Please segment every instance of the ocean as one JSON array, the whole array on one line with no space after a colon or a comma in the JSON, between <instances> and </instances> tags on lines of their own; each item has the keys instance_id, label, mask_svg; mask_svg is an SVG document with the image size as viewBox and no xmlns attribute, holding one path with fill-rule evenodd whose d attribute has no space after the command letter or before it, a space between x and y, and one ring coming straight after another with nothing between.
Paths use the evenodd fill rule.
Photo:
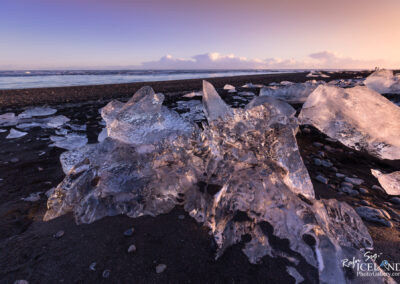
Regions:
<instances>
[{"instance_id":1,"label":"ocean","mask_svg":"<svg viewBox=\"0 0 400 284\"><path fill-rule=\"evenodd\" d=\"M50 87L73 86L91 85L112 84L139 82L161 81L219 77L261 74L286 73L296 71L290 70L37 70L31 71L26 70L22 71L0 71L0 89L14 89L35 88Z\"/></svg>"}]
</instances>

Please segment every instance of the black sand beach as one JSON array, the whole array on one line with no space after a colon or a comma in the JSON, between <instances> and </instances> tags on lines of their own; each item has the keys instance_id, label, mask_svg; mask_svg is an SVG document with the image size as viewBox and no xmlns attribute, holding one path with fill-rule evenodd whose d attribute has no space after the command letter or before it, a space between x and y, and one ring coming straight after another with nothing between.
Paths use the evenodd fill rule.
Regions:
<instances>
[{"instance_id":1,"label":"black sand beach","mask_svg":"<svg viewBox=\"0 0 400 284\"><path fill-rule=\"evenodd\" d=\"M247 240L228 249L219 259L215 260L216 246L207 229L196 222L181 208L176 208L170 213L154 217L147 216L134 219L124 216L108 217L88 225L76 225L72 215L68 214L48 222L42 221L46 208L47 197L43 194L38 202L27 202L20 199L34 192L45 192L63 180L64 176L59 160L62 149L49 147L50 142L48 138L54 130L34 128L25 137L9 140L5 139L7 133L0 133L0 283L12 283L19 279L25 279L32 283L278 283L294 283L295 279L285 271L286 259L264 257L258 265L250 264L240 248ZM392 171L399 170L400 161L389 162L376 159L348 148L337 142L330 142L325 135L311 127L302 127L297 136L300 152L312 179L317 199L335 198L354 206L367 202L384 209L388 208L399 215L392 218L393 227L389 228L378 224L365 222L374 241L374 251L383 254L388 261L398 262L400 258L400 205L388 204L388 196L384 193L371 188L379 182L371 175L370 168ZM95 143L101 130L99 109L113 98L128 99L141 86L150 85L158 92L163 92L166 96L165 105L172 106L184 93L201 89L201 80L135 83L129 84L14 90L0 90L0 114L7 112L20 112L24 106L48 104L58 109L58 113L67 116L76 124L86 124L89 143ZM226 84L240 86L246 83L263 84L282 81L303 82L307 80L306 73L259 75L208 79L216 87L224 100L231 105L235 102L231 95L220 89ZM365 181L363 188L367 189L368 193L352 196L341 194L334 187L341 185L335 170L314 165L313 161L323 146L326 159L330 159L339 172L349 176L355 175ZM318 271L303 261L297 268L301 271L306 283L318 283ZM357 76L366 77L371 72L336 72L328 80L353 78ZM282 240L273 236L272 228L266 227L265 231L270 238L272 246L287 247L287 240ZM321 173L329 179L332 187L319 182L314 178ZM154 268L159 264L167 264L167 269L158 275ZM135 230L132 236L125 236L123 232L133 226ZM128 253L127 249L133 243L137 249L136 253ZM62 229L64 235L59 238L53 236ZM102 277L104 270L109 270L109 278ZM286 248L288 255L296 253ZM95 268L90 270L90 265L95 262Z\"/></svg>"}]
</instances>

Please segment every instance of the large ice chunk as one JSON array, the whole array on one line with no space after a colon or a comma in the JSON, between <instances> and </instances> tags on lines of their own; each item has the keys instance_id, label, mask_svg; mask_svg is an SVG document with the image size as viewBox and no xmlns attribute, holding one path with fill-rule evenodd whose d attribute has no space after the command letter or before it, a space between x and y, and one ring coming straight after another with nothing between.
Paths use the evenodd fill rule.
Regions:
<instances>
[{"instance_id":1,"label":"large ice chunk","mask_svg":"<svg viewBox=\"0 0 400 284\"><path fill-rule=\"evenodd\" d=\"M302 124L311 124L331 138L338 140L345 145L354 149L361 151L367 151L372 155L382 159L400 159L400 108L379 94L365 87L358 86L353 88L344 89L333 86L319 86L308 98L301 111L299 118Z\"/></svg>"},{"instance_id":2,"label":"large ice chunk","mask_svg":"<svg viewBox=\"0 0 400 284\"><path fill-rule=\"evenodd\" d=\"M398 75L394 76L393 71L384 69L378 69L365 79L364 83L369 89L373 90L382 94L386 94L391 93L400 94L400 75Z\"/></svg>"},{"instance_id":3,"label":"large ice chunk","mask_svg":"<svg viewBox=\"0 0 400 284\"><path fill-rule=\"evenodd\" d=\"M307 83L295 83L290 85L267 87L260 89L260 96L268 96L283 100L290 103L304 103L309 95L320 85L318 83L305 82Z\"/></svg>"},{"instance_id":4,"label":"large ice chunk","mask_svg":"<svg viewBox=\"0 0 400 284\"><path fill-rule=\"evenodd\" d=\"M346 280L342 268L342 258L359 257L359 248L371 248L372 240L360 218L349 205L333 200L315 200L312 184L299 154L294 134L297 127L297 121L289 107L275 100L255 101L245 109L232 109L224 104L212 86L205 84L206 106L212 101L217 102L217 107L209 107L206 113L209 123L203 123L204 130L193 127L191 134L175 130L174 139L168 139L169 135L160 137L151 144L124 143L120 139L109 137L99 144L63 156L64 170L69 173L48 199L48 211L43 219L48 220L69 212L73 213L77 223L90 223L103 217L124 214L134 217L167 213L177 204L182 205L191 216L209 228L218 246L217 258L230 246L241 241L243 236L250 236L250 241L245 244L243 250L251 262L256 263L265 255L286 257L292 266L303 260L318 269L321 283L342 283ZM129 119L134 113L128 111L137 104L137 109L147 109L155 116L164 114L163 109L159 107L159 96L147 91L146 96L127 107L123 106L115 119L126 109L124 123L118 124L110 123L115 127L134 131L134 127L126 127L129 122L138 129L143 124L153 129L147 120L138 123L137 119ZM284 248L269 245L277 238L284 239L288 246ZM154 124L159 124L158 120L149 120ZM147 105L155 99L155 105Z\"/></svg>"},{"instance_id":5,"label":"large ice chunk","mask_svg":"<svg viewBox=\"0 0 400 284\"><path fill-rule=\"evenodd\" d=\"M371 172L378 180L381 185L385 191L388 195L400 195L400 171L393 172L389 174L384 174L378 170L376 170L372 169Z\"/></svg>"}]
</instances>

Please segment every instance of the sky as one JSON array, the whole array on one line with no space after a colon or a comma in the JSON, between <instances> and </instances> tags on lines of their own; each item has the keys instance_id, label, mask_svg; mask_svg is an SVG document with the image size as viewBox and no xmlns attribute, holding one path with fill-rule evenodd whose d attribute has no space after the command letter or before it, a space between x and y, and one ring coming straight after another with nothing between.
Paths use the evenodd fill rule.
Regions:
<instances>
[{"instance_id":1,"label":"sky","mask_svg":"<svg viewBox=\"0 0 400 284\"><path fill-rule=\"evenodd\" d=\"M249 0L245 1L235 0L68 0L0 0L0 70L25 69L78 69L107 68L168 69L242 69L265 68L269 69L316 68L351 69L381 67L400 68L400 0Z\"/></svg>"}]
</instances>

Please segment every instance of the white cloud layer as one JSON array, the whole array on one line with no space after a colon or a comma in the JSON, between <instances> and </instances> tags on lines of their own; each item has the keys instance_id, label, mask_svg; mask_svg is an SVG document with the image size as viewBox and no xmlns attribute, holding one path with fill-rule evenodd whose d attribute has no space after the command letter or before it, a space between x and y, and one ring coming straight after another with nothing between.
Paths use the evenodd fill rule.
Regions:
<instances>
[{"instance_id":1,"label":"white cloud layer","mask_svg":"<svg viewBox=\"0 0 400 284\"><path fill-rule=\"evenodd\" d=\"M190 58L175 58L169 54L156 61L143 62L140 68L153 69L302 69L319 68L342 69L360 69L358 68L372 69L377 66L390 68L395 65L383 60L360 60L342 56L334 52L328 51L313 53L303 60L271 58L263 59L253 59L235 56L234 54L225 55L218 53L209 53L197 55Z\"/></svg>"}]
</instances>

